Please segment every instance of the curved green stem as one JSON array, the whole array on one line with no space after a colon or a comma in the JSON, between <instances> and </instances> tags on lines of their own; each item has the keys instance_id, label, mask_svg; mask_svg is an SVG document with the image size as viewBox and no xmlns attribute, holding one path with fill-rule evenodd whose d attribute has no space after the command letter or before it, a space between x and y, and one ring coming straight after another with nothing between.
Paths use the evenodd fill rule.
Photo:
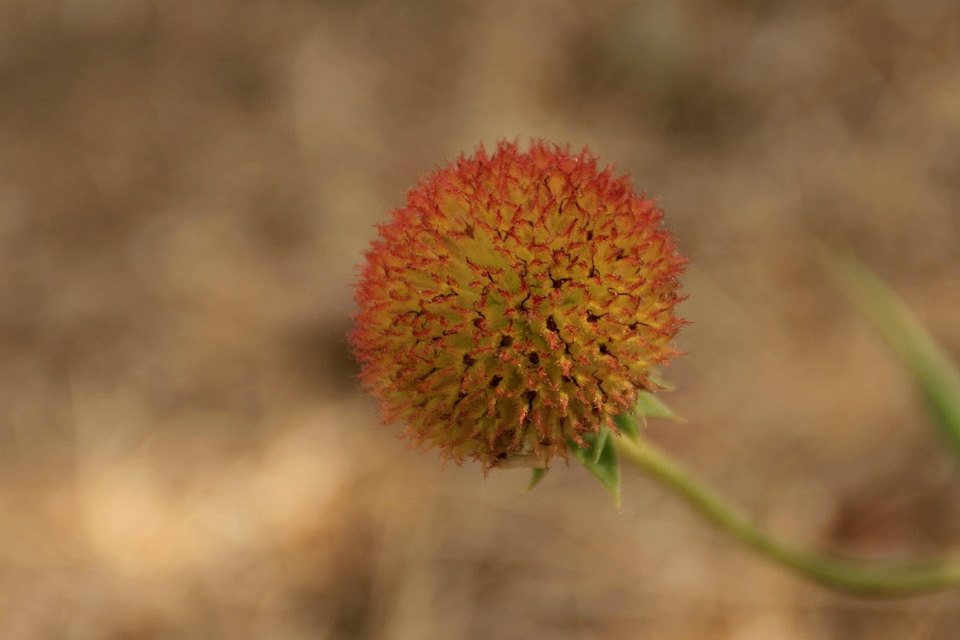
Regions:
<instances>
[{"instance_id":1,"label":"curved green stem","mask_svg":"<svg viewBox=\"0 0 960 640\"><path fill-rule=\"evenodd\" d=\"M703 516L739 542L763 556L826 586L863 595L888 596L901 596L941 590L960 585L960 556L921 564L878 565L865 562L849 561L804 551L765 532L739 507L722 496L711 487L693 476L666 453L645 440L635 441L628 437L614 438L617 449L622 457L685 501Z\"/></svg>"}]
</instances>

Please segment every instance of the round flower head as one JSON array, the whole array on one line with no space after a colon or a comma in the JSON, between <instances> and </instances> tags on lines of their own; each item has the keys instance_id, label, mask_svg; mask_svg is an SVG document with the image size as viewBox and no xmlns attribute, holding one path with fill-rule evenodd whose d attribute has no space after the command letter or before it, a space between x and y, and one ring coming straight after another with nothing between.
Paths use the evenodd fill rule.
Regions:
<instances>
[{"instance_id":1,"label":"round flower head","mask_svg":"<svg viewBox=\"0 0 960 640\"><path fill-rule=\"evenodd\" d=\"M381 402L384 420L407 424L406 436L425 448L439 448L445 460L479 459L486 468L510 464L546 466L552 456L566 455L568 439L583 445L582 435L607 427L616 430L612 417L632 409L641 390L653 390L649 369L677 353L669 346L683 322L673 314L680 297L678 277L686 261L676 253L674 238L660 227L662 211L634 190L627 177L615 177L611 168L600 170L589 152L576 153L538 141L526 153L504 141L491 157L481 146L475 155L427 175L408 193L406 206L394 212L367 253L355 296L360 308L351 342L362 368L362 381Z\"/></svg>"}]
</instances>

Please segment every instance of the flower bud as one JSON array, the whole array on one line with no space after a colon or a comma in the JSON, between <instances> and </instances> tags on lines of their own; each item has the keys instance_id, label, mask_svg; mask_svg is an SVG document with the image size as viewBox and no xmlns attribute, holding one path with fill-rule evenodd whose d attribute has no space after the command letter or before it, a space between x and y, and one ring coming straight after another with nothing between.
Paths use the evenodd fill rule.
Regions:
<instances>
[{"instance_id":1,"label":"flower bud","mask_svg":"<svg viewBox=\"0 0 960 640\"><path fill-rule=\"evenodd\" d=\"M421 447L439 449L445 460L479 459L485 470L495 466L546 466L553 456L565 456L568 440L583 446L582 435L608 427L615 431L614 416L632 409L641 390L654 390L650 369L678 353L670 345L683 323L673 310L681 298L678 277L685 264L670 233L660 228L662 213L652 201L636 193L627 177L615 177L611 168L598 169L595 157L537 141L524 153L513 143L501 142L491 156L484 148L426 176L407 195L406 206L394 211L367 253L355 293L359 309L351 339L365 385L380 401L384 421L406 424L405 436Z\"/></svg>"}]
</instances>

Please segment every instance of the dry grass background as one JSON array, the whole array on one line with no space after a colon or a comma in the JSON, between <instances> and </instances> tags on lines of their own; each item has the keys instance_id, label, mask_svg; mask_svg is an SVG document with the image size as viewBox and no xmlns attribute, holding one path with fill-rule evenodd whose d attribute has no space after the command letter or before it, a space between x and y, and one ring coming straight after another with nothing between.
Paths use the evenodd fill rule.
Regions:
<instances>
[{"instance_id":1,"label":"dry grass background","mask_svg":"<svg viewBox=\"0 0 960 640\"><path fill-rule=\"evenodd\" d=\"M816 266L819 245L851 247L899 291L952 353L960 355L960 7L949 0L806 1L414 0L231 2L224 0L2 0L0 18L0 639L227 638L429 639L433 638L948 639L960 634L960 593L877 603L827 593L744 554L644 479L628 473L622 515L580 468L559 466L534 493L520 497L526 474L500 471L484 481L478 467L440 469L436 458L408 451L377 423L374 404L358 392L346 343L355 266L387 210L402 203L402 190L449 156L504 137L539 136L592 150L657 195L691 261L683 314L694 322L679 339L688 354L668 374L679 387L670 400L688 424L651 424L650 435L751 508L767 526L809 545L876 558L925 555L960 545L960 471L934 439L901 370Z\"/></svg>"}]
</instances>

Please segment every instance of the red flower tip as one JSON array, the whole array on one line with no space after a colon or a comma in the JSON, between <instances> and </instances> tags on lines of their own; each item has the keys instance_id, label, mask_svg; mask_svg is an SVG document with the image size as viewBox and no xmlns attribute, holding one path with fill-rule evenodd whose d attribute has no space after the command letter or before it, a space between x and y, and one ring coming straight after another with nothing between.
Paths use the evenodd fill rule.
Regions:
<instances>
[{"instance_id":1,"label":"red flower tip","mask_svg":"<svg viewBox=\"0 0 960 640\"><path fill-rule=\"evenodd\" d=\"M686 262L677 252L672 235L660 228L662 213L653 202L636 193L627 177L615 177L611 168L598 170L595 157L537 141L524 153L513 143L501 142L492 156L483 149L425 177L407 194L407 206L394 211L367 253L355 296L360 308L350 340L362 368L362 383L381 401L384 420L406 423L405 437L426 448L439 448L445 460L478 459L487 468L508 464L546 466L552 456L565 456L568 439L582 444L582 435L615 426L612 417L634 407L639 390L653 390L649 369L678 353L669 346L683 323L673 312L681 298L678 277Z\"/></svg>"}]
</instances>

